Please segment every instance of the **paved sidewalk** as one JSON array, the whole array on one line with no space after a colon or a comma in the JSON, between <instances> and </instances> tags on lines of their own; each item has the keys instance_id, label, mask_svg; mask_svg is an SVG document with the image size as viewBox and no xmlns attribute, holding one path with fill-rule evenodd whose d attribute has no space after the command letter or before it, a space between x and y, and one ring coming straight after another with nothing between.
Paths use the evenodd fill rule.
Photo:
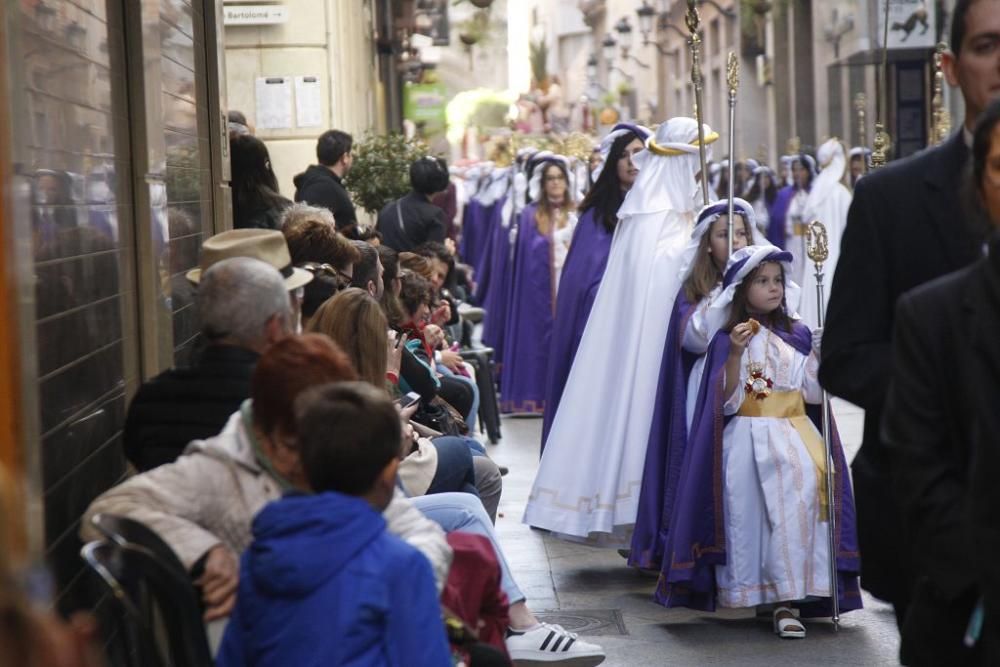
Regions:
<instances>
[{"instance_id":1,"label":"paved sidewalk","mask_svg":"<svg viewBox=\"0 0 1000 667\"><path fill-rule=\"evenodd\" d=\"M616 552L563 542L521 524L523 509L537 468L541 418L504 418L502 443L490 449L490 455L512 471L506 478L497 529L508 560L533 609L562 612L545 618L600 642L608 654L607 667L640 667L648 665L838 665L897 665L898 637L891 607L866 597L865 609L844 615L839 633L835 633L829 621L814 621L807 624L808 637L801 641L777 639L771 631L770 618L755 618L753 612L735 611L706 614L684 610L668 610L652 602L651 593L656 580L626 567L624 560ZM849 459L860 445L863 414L859 408L837 401L834 408Z\"/></svg>"}]
</instances>

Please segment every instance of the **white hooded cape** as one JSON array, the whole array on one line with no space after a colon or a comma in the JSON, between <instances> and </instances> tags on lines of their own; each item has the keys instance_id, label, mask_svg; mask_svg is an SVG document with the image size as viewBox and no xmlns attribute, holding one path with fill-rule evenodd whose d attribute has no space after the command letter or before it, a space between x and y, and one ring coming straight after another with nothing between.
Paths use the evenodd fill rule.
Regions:
<instances>
[{"instance_id":1,"label":"white hooded cape","mask_svg":"<svg viewBox=\"0 0 1000 667\"><path fill-rule=\"evenodd\" d=\"M648 147L635 157L640 174L622 206L604 277L577 351L526 508L524 522L568 537L613 545L625 542L636 519L646 449L669 319L680 282L681 256L690 236L695 216L696 173L699 169L696 120L677 117L661 125L652 141L681 154L667 156L657 155ZM715 136L706 126L705 137Z\"/></svg>"},{"instance_id":2,"label":"white hooded cape","mask_svg":"<svg viewBox=\"0 0 1000 667\"><path fill-rule=\"evenodd\" d=\"M846 167L846 158L844 148L838 140L832 139L821 145L816 155L822 170L815 179L805 204L803 220L807 222L818 220L825 226L828 238L829 256L823 267L824 306L829 303L832 281L839 257L841 241L846 227L848 211L852 200L852 195L842 182ZM819 307L815 266L805 253L804 237L790 237L799 242L797 247L787 247L803 264L801 283L801 298L798 304L789 303L790 308L797 309L802 321L812 329L819 325Z\"/></svg>"}]
</instances>

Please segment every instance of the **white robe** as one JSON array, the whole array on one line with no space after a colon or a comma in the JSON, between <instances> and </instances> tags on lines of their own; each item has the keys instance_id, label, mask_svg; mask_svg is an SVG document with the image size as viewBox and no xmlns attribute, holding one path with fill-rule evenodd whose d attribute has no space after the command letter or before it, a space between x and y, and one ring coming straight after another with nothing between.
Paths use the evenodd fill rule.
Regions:
<instances>
[{"instance_id":1,"label":"white robe","mask_svg":"<svg viewBox=\"0 0 1000 667\"><path fill-rule=\"evenodd\" d=\"M835 270L838 262L841 242L847 222L847 215L852 199L850 191L838 181L823 192L814 189L806 201L804 212L804 222L818 220L826 227L829 255L823 266L824 307L828 304ZM795 253L802 252L804 270L801 279L796 281L802 288L800 301L797 305L797 311L803 322L812 329L819 327L819 308L815 270L815 265L805 254L804 243L801 250L791 250Z\"/></svg>"},{"instance_id":2,"label":"white robe","mask_svg":"<svg viewBox=\"0 0 1000 667\"><path fill-rule=\"evenodd\" d=\"M786 418L734 416L723 431L723 489L727 563L716 567L718 590L717 599L720 606L745 608L768 603L801 600L809 596L830 597L827 523L820 520L819 492L815 466L800 435ZM751 340L741 360L740 380L734 393L724 405L726 415L736 414L745 398L743 384L748 377L747 365L750 360L761 361L766 357L765 375L774 381L773 391L802 391L806 403L819 403L822 395L817 376L818 363L814 354L805 356L763 327Z\"/></svg>"},{"instance_id":3,"label":"white robe","mask_svg":"<svg viewBox=\"0 0 1000 667\"><path fill-rule=\"evenodd\" d=\"M694 213L673 210L633 216L622 220L616 229L605 274L597 294L547 442L525 512L524 523L568 536L611 545L627 543L637 513L645 456L659 378L662 354L674 298L680 287L679 271L682 253L692 230Z\"/></svg>"}]
</instances>

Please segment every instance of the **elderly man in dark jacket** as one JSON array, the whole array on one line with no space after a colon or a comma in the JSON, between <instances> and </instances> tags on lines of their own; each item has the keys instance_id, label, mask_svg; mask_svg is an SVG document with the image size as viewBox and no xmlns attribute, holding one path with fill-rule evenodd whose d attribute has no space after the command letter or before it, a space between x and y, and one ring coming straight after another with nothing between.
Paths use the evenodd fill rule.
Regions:
<instances>
[{"instance_id":1,"label":"elderly man in dark jacket","mask_svg":"<svg viewBox=\"0 0 1000 667\"><path fill-rule=\"evenodd\" d=\"M175 460L191 440L208 438L220 432L230 416L250 394L250 378L260 354L271 344L296 331L297 311L294 292L312 279L312 273L292 268L283 235L278 231L245 229L224 232L207 240L202 249L201 267L189 273L189 279L198 285L196 304L205 346L192 367L168 369L141 386L129 406L123 436L126 457L141 472Z\"/></svg>"}]
</instances>

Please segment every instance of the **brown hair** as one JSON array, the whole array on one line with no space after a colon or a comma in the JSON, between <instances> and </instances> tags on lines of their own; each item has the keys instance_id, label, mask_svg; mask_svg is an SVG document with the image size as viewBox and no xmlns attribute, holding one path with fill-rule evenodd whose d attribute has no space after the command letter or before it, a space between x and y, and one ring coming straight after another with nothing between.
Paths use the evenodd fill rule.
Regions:
<instances>
[{"instance_id":1,"label":"brown hair","mask_svg":"<svg viewBox=\"0 0 1000 667\"><path fill-rule=\"evenodd\" d=\"M397 255L400 268L416 273L430 282L434 276L434 267L431 258L409 252L401 252Z\"/></svg>"},{"instance_id":2,"label":"brown hair","mask_svg":"<svg viewBox=\"0 0 1000 667\"><path fill-rule=\"evenodd\" d=\"M259 359L251 380L251 392L254 420L265 432L270 433L279 428L289 435L296 434L295 418L293 404L298 395L308 388L329 382L356 380L358 376L346 355L329 337L313 333L309 333L299 336L290 336L271 345Z\"/></svg>"},{"instance_id":3,"label":"brown hair","mask_svg":"<svg viewBox=\"0 0 1000 667\"><path fill-rule=\"evenodd\" d=\"M556 222L556 230L564 227L568 219L568 212L574 209L570 196L570 187L569 176L566 170L561 164L554 162L547 162L539 167L542 168L542 182L535 214L535 223L540 234L547 235L552 232L552 220L558 215ZM547 171L552 167L559 169L566 180L567 189L563 208L557 210L550 205L544 187L544 181Z\"/></svg>"},{"instance_id":4,"label":"brown hair","mask_svg":"<svg viewBox=\"0 0 1000 667\"><path fill-rule=\"evenodd\" d=\"M691 273L685 281L683 287L686 297L690 304L695 305L702 299L707 296L720 281L722 276L711 255L708 251L712 229L721 216L712 222L705 234L702 235L697 248ZM733 213L738 215L743 222L748 242L753 238L751 226L744 215L740 213Z\"/></svg>"},{"instance_id":5,"label":"brown hair","mask_svg":"<svg viewBox=\"0 0 1000 667\"><path fill-rule=\"evenodd\" d=\"M401 291L399 299L407 318L411 318L421 304L431 305L433 297L432 289L429 281L418 274L408 271L404 271L401 276Z\"/></svg>"},{"instance_id":6,"label":"brown hair","mask_svg":"<svg viewBox=\"0 0 1000 667\"><path fill-rule=\"evenodd\" d=\"M307 331L327 335L348 355L361 380L384 390L387 363L388 323L379 303L365 291L358 288L347 288L321 305L309 322Z\"/></svg>"},{"instance_id":7,"label":"brown hair","mask_svg":"<svg viewBox=\"0 0 1000 667\"><path fill-rule=\"evenodd\" d=\"M730 317L723 329L725 331L730 331L738 324L747 321L750 317L747 294L751 283L755 279L761 268L770 263L777 263L781 272L782 283L787 285L784 265L778 262L763 261L747 275L737 287L730 308ZM787 306L786 302L787 294L783 294L781 307L763 316L759 315L755 316L772 330L780 328L788 332L792 331L792 321L787 312Z\"/></svg>"},{"instance_id":8,"label":"brown hair","mask_svg":"<svg viewBox=\"0 0 1000 667\"><path fill-rule=\"evenodd\" d=\"M337 232L334 226L317 219L298 220L295 225L284 225L283 230L293 264L301 264L306 262L325 263L339 270L343 270L361 261L360 252L341 234Z\"/></svg>"}]
</instances>

